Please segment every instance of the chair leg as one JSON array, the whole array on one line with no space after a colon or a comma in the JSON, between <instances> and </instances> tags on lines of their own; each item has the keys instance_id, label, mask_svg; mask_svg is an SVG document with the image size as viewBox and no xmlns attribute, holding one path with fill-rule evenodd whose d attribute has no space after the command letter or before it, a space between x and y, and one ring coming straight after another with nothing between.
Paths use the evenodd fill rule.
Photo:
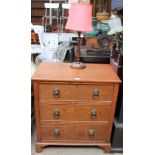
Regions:
<instances>
[{"instance_id":1,"label":"chair leg","mask_svg":"<svg viewBox=\"0 0 155 155\"><path fill-rule=\"evenodd\" d=\"M47 26L47 8L45 8L45 12L44 21L44 29L45 31L43 32L46 32Z\"/></svg>"},{"instance_id":2,"label":"chair leg","mask_svg":"<svg viewBox=\"0 0 155 155\"><path fill-rule=\"evenodd\" d=\"M61 32L63 32L62 29L62 18L61 16L60 24Z\"/></svg>"},{"instance_id":3,"label":"chair leg","mask_svg":"<svg viewBox=\"0 0 155 155\"><path fill-rule=\"evenodd\" d=\"M52 33L54 29L53 18L52 17L50 18L51 22L49 25L50 25L50 29L52 29Z\"/></svg>"},{"instance_id":4,"label":"chair leg","mask_svg":"<svg viewBox=\"0 0 155 155\"><path fill-rule=\"evenodd\" d=\"M59 21L57 17L57 27L59 33Z\"/></svg>"},{"instance_id":5,"label":"chair leg","mask_svg":"<svg viewBox=\"0 0 155 155\"><path fill-rule=\"evenodd\" d=\"M47 18L45 18L45 33L47 30Z\"/></svg>"},{"instance_id":6,"label":"chair leg","mask_svg":"<svg viewBox=\"0 0 155 155\"><path fill-rule=\"evenodd\" d=\"M44 26L44 17L42 17L42 26Z\"/></svg>"},{"instance_id":7,"label":"chair leg","mask_svg":"<svg viewBox=\"0 0 155 155\"><path fill-rule=\"evenodd\" d=\"M64 30L64 19L63 17L62 28L62 33Z\"/></svg>"},{"instance_id":8,"label":"chair leg","mask_svg":"<svg viewBox=\"0 0 155 155\"><path fill-rule=\"evenodd\" d=\"M60 23L59 28L60 26L60 32L61 30L61 16L59 21Z\"/></svg>"},{"instance_id":9,"label":"chair leg","mask_svg":"<svg viewBox=\"0 0 155 155\"><path fill-rule=\"evenodd\" d=\"M44 31L45 31L44 20L46 18L42 17L42 26L44 27Z\"/></svg>"}]
</instances>

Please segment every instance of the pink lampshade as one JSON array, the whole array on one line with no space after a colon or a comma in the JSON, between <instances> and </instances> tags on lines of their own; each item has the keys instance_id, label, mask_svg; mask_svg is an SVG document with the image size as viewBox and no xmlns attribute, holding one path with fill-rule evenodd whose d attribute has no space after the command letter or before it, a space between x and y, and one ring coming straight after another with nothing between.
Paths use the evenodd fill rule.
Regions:
<instances>
[{"instance_id":1,"label":"pink lampshade","mask_svg":"<svg viewBox=\"0 0 155 155\"><path fill-rule=\"evenodd\" d=\"M64 27L67 29L77 31L88 31L86 32L92 31L92 6L91 4L77 3L72 3L69 11L69 15L66 26Z\"/></svg>"}]
</instances>

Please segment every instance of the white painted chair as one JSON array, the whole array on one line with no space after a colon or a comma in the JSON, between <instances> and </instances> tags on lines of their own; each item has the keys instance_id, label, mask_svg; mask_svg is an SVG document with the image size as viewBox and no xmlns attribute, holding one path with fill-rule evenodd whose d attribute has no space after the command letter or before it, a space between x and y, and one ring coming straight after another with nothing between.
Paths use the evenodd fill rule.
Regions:
<instances>
[{"instance_id":1,"label":"white painted chair","mask_svg":"<svg viewBox=\"0 0 155 155\"><path fill-rule=\"evenodd\" d=\"M68 18L69 11L70 7L70 3L62 3L62 16L60 18L60 23L62 33L64 29L65 20L69 19ZM68 15L65 15L66 11L65 13L66 9L68 13L66 14Z\"/></svg>"},{"instance_id":2,"label":"white painted chair","mask_svg":"<svg viewBox=\"0 0 155 155\"><path fill-rule=\"evenodd\" d=\"M45 33L46 31L48 23L51 27L53 23L53 19L56 19L57 24L56 22L58 28L59 28L58 24L59 26L59 3L44 3L45 10L45 14L42 18L42 24L44 27ZM56 15L53 15L53 11L56 10Z\"/></svg>"}]
</instances>

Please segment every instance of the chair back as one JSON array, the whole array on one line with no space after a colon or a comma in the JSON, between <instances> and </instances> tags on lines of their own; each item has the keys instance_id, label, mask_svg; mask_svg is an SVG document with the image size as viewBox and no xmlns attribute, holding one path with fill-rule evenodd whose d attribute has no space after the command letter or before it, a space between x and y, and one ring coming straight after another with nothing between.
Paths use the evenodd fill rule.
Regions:
<instances>
[{"instance_id":1,"label":"chair back","mask_svg":"<svg viewBox=\"0 0 155 155\"><path fill-rule=\"evenodd\" d=\"M65 9L70 9L70 3L62 3L62 8Z\"/></svg>"},{"instance_id":2,"label":"chair back","mask_svg":"<svg viewBox=\"0 0 155 155\"><path fill-rule=\"evenodd\" d=\"M50 9L55 9L53 8L58 9L59 7L59 3L44 3L44 7Z\"/></svg>"},{"instance_id":3,"label":"chair back","mask_svg":"<svg viewBox=\"0 0 155 155\"><path fill-rule=\"evenodd\" d=\"M50 33L43 33L43 41L45 48L44 47L45 51L51 51L57 48L58 46L58 34Z\"/></svg>"}]
</instances>

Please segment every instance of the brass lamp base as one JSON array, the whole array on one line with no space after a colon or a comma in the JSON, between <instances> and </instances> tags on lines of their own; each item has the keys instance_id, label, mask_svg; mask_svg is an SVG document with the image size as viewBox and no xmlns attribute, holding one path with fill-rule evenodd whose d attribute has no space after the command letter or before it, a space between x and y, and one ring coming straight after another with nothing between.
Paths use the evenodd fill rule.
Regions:
<instances>
[{"instance_id":1,"label":"brass lamp base","mask_svg":"<svg viewBox=\"0 0 155 155\"><path fill-rule=\"evenodd\" d=\"M80 62L73 62L71 65L72 68L81 69L85 68L86 66L84 63Z\"/></svg>"}]
</instances>

